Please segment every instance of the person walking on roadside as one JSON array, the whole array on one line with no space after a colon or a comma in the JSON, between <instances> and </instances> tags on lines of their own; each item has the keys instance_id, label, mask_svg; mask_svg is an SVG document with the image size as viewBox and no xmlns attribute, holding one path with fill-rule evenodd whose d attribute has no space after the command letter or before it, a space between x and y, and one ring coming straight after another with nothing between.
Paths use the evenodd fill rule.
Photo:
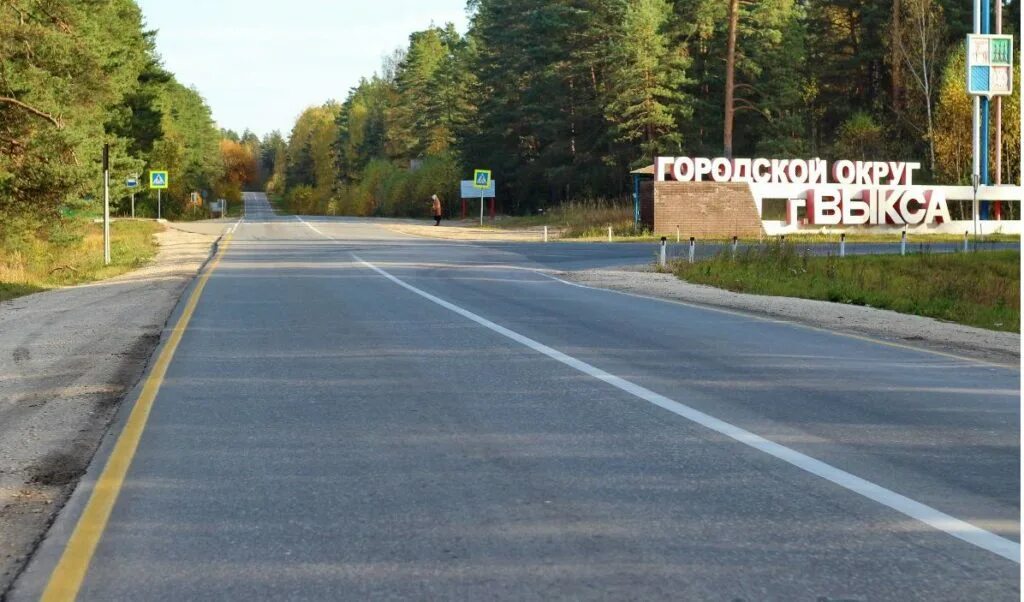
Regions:
<instances>
[{"instance_id":1,"label":"person walking on roadside","mask_svg":"<svg viewBox=\"0 0 1024 602\"><path fill-rule=\"evenodd\" d=\"M442 207L441 200L435 193L432 197L432 214L435 221L435 226L439 226L442 218Z\"/></svg>"}]
</instances>

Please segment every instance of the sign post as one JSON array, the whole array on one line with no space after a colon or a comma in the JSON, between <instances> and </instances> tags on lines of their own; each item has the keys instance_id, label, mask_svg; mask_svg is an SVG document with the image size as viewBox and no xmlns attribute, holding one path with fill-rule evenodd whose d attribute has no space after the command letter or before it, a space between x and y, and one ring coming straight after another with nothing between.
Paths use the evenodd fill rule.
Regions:
<instances>
[{"instance_id":1,"label":"sign post","mask_svg":"<svg viewBox=\"0 0 1024 602\"><path fill-rule=\"evenodd\" d=\"M980 185L989 186L988 154L989 142L989 103L993 97L1013 95L1013 39L1011 35L989 35L990 19L987 0L981 1L975 0L974 33L967 36L967 53L966 67L967 91L973 98L973 118L972 129L973 165L972 176L976 176Z\"/></svg>"},{"instance_id":2,"label":"sign post","mask_svg":"<svg viewBox=\"0 0 1024 602\"><path fill-rule=\"evenodd\" d=\"M138 179L138 175L134 175L125 179L125 185L131 192L131 216L134 220L135 216L135 189L137 189L139 185Z\"/></svg>"},{"instance_id":3,"label":"sign post","mask_svg":"<svg viewBox=\"0 0 1024 602\"><path fill-rule=\"evenodd\" d=\"M162 203L161 192L169 187L169 175L167 171L150 171L150 189L156 189L158 194L158 212L157 219L162 219Z\"/></svg>"},{"instance_id":4,"label":"sign post","mask_svg":"<svg viewBox=\"0 0 1024 602\"><path fill-rule=\"evenodd\" d=\"M491 180L492 171L487 170L478 169L474 171L473 187L480 191L480 225L482 226L484 222L484 205L485 193L490 189L492 189Z\"/></svg>"},{"instance_id":5,"label":"sign post","mask_svg":"<svg viewBox=\"0 0 1024 602\"><path fill-rule=\"evenodd\" d=\"M490 172L483 172L487 174L487 186L483 188L478 187L478 182L485 181L481 178L479 179L475 176L473 180L461 180L460 195L463 200L468 199L480 199L480 224L483 225L484 199L489 198L493 199L495 195L496 181L489 177Z\"/></svg>"},{"instance_id":6,"label":"sign post","mask_svg":"<svg viewBox=\"0 0 1024 602\"><path fill-rule=\"evenodd\" d=\"M109 144L104 144L102 156L102 160L104 176L104 202L103 225L104 257L104 265L109 265L111 261L110 228L110 214L109 210L110 198L109 163Z\"/></svg>"}]
</instances>

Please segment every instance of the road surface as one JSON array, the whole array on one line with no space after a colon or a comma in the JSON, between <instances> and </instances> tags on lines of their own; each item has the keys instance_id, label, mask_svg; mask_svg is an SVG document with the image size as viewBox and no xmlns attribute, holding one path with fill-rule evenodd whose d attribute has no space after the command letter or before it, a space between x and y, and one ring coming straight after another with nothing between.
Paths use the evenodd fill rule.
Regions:
<instances>
[{"instance_id":1,"label":"road surface","mask_svg":"<svg viewBox=\"0 0 1024 602\"><path fill-rule=\"evenodd\" d=\"M862 600L1019 600L1019 371L813 330L787 323L572 286L535 270L552 265L511 245L456 244L399 236L365 222L274 216L263 195L246 194L246 214L197 295L184 298L177 315L191 317L161 382L145 421L122 409L123 441L138 435L137 449L107 444L10 596L12 600L37 599L45 588L87 600L411 599ZM109 457L112 468L129 458L123 480L96 479ZM94 510L116 492L108 519Z\"/></svg>"}]
</instances>

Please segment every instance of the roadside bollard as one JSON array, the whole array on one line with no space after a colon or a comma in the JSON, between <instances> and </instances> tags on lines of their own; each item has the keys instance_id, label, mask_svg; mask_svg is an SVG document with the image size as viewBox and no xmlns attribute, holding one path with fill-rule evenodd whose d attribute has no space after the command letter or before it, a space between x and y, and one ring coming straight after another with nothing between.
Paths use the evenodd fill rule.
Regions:
<instances>
[{"instance_id":1,"label":"roadside bollard","mask_svg":"<svg viewBox=\"0 0 1024 602\"><path fill-rule=\"evenodd\" d=\"M667 265L667 237L661 237L659 259L659 264L661 268L665 268Z\"/></svg>"},{"instance_id":2,"label":"roadside bollard","mask_svg":"<svg viewBox=\"0 0 1024 602\"><path fill-rule=\"evenodd\" d=\"M966 253L969 249L969 232L965 231L964 235L963 250Z\"/></svg>"},{"instance_id":3,"label":"roadside bollard","mask_svg":"<svg viewBox=\"0 0 1024 602\"><path fill-rule=\"evenodd\" d=\"M609 243L613 242L613 230L611 226L609 226L608 229L608 241Z\"/></svg>"},{"instance_id":4,"label":"roadside bollard","mask_svg":"<svg viewBox=\"0 0 1024 602\"><path fill-rule=\"evenodd\" d=\"M545 225L543 229L543 242L547 243L548 241L548 226Z\"/></svg>"},{"instance_id":5,"label":"roadside bollard","mask_svg":"<svg viewBox=\"0 0 1024 602\"><path fill-rule=\"evenodd\" d=\"M901 256L905 256L906 254L907 233L905 229L901 234L900 251Z\"/></svg>"},{"instance_id":6,"label":"roadside bollard","mask_svg":"<svg viewBox=\"0 0 1024 602\"><path fill-rule=\"evenodd\" d=\"M688 260L690 264L694 263L695 257L695 238L690 236L689 249L689 253Z\"/></svg>"},{"instance_id":7,"label":"roadside bollard","mask_svg":"<svg viewBox=\"0 0 1024 602\"><path fill-rule=\"evenodd\" d=\"M679 243L681 242L681 233L680 228L677 224L676 231L676 242Z\"/></svg>"},{"instance_id":8,"label":"roadside bollard","mask_svg":"<svg viewBox=\"0 0 1024 602\"><path fill-rule=\"evenodd\" d=\"M732 257L735 259L738 249L738 236L734 235L732 241Z\"/></svg>"},{"instance_id":9,"label":"roadside bollard","mask_svg":"<svg viewBox=\"0 0 1024 602\"><path fill-rule=\"evenodd\" d=\"M839 254L840 258L844 258L846 253L846 248L845 233L841 233L840 238Z\"/></svg>"},{"instance_id":10,"label":"roadside bollard","mask_svg":"<svg viewBox=\"0 0 1024 602\"><path fill-rule=\"evenodd\" d=\"M780 244L784 244L785 242L785 235L780 235Z\"/></svg>"}]
</instances>

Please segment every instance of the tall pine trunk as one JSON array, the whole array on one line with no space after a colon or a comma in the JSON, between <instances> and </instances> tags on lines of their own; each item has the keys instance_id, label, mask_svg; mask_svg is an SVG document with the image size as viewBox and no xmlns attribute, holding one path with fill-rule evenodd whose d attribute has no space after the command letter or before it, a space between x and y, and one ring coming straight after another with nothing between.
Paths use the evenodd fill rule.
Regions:
<instances>
[{"instance_id":1,"label":"tall pine trunk","mask_svg":"<svg viewBox=\"0 0 1024 602\"><path fill-rule=\"evenodd\" d=\"M736 45L739 11L739 0L729 0L729 19L728 42L726 69L724 123L724 156L732 159L733 151L734 105L735 73L735 61Z\"/></svg>"}]
</instances>

